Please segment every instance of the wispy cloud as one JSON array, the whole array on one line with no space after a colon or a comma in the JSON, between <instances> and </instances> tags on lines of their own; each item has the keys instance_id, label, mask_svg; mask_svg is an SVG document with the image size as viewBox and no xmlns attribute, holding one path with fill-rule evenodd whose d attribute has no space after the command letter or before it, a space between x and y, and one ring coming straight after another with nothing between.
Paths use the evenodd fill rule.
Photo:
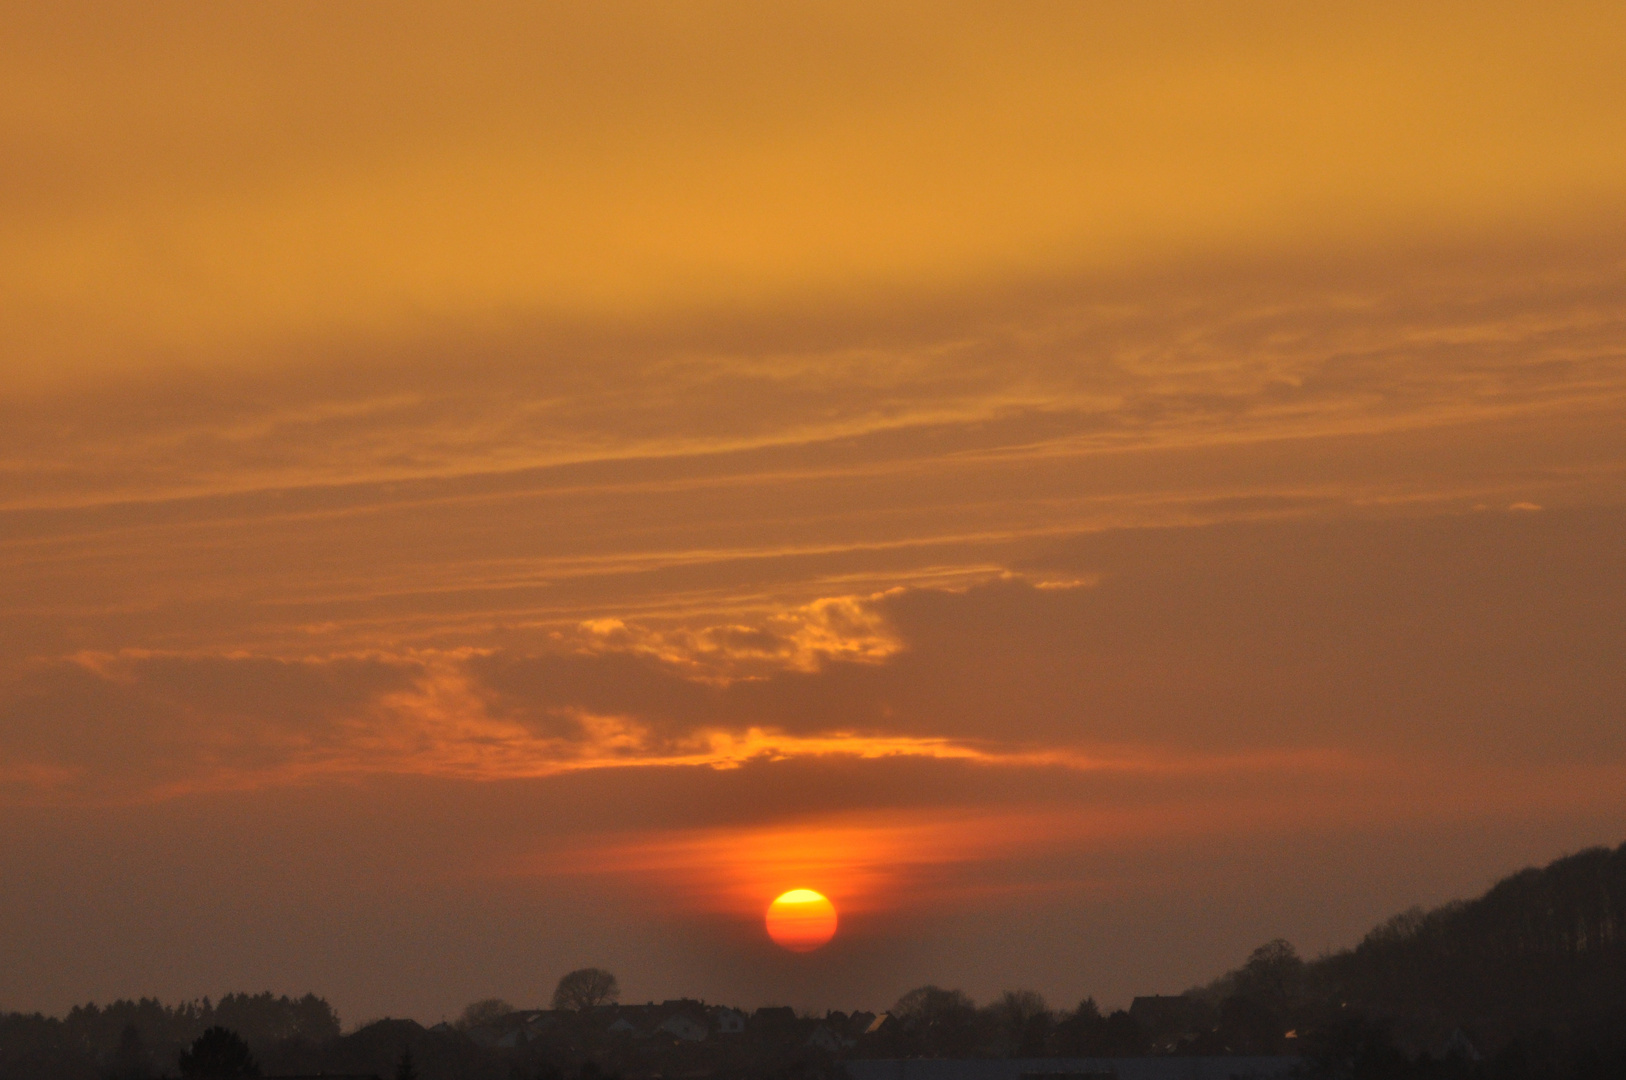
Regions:
<instances>
[{"instance_id":1,"label":"wispy cloud","mask_svg":"<svg viewBox=\"0 0 1626 1080\"><path fill-rule=\"evenodd\" d=\"M183 656L138 652L82 654L68 661L32 664L6 685L0 703L7 721L1 743L13 761L0 781L22 801L146 801L200 792L305 784L319 779L394 774L485 782L539 778L598 769L679 768L734 769L753 763L811 759L860 761L912 758L992 767L1171 777L1343 768L1340 754L1314 750L1274 750L1187 754L1130 746L1039 745L990 737L969 738L844 729L837 723L808 731L718 721L677 723L670 716L594 711L561 686L554 700L530 700L523 708L482 681L482 653L422 653L286 661L246 656ZM686 658L656 657L678 679L716 680ZM801 672L801 658L780 655L782 671ZM648 659L647 650L634 646L629 653Z\"/></svg>"}]
</instances>

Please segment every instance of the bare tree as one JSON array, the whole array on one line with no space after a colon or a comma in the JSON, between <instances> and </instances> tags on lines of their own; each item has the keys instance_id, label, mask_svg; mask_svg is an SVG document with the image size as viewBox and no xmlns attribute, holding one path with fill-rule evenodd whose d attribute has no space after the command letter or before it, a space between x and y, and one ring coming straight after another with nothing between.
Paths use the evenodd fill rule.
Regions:
<instances>
[{"instance_id":1,"label":"bare tree","mask_svg":"<svg viewBox=\"0 0 1626 1080\"><path fill-rule=\"evenodd\" d=\"M1051 1018L1047 1004L1042 996L1032 990L1007 990L990 1007L990 1012L1009 1053L1043 1052L1043 1042L1049 1031Z\"/></svg>"},{"instance_id":2,"label":"bare tree","mask_svg":"<svg viewBox=\"0 0 1626 1080\"><path fill-rule=\"evenodd\" d=\"M970 997L958 989L945 989L932 985L924 985L904 994L892 1007L890 1014L906 1022L931 1023L947 1017L954 1017L974 1011L975 1005Z\"/></svg>"},{"instance_id":3,"label":"bare tree","mask_svg":"<svg viewBox=\"0 0 1626 1080\"><path fill-rule=\"evenodd\" d=\"M1306 966L1290 943L1282 939L1276 939L1254 950L1237 975L1236 992L1256 999L1277 1014L1284 1016L1295 1006L1302 993Z\"/></svg>"},{"instance_id":4,"label":"bare tree","mask_svg":"<svg viewBox=\"0 0 1626 1080\"><path fill-rule=\"evenodd\" d=\"M514 1012L513 1006L501 998L488 998L472 1003L465 1008L458 1023L459 1028L466 1029L489 1025Z\"/></svg>"},{"instance_id":5,"label":"bare tree","mask_svg":"<svg viewBox=\"0 0 1626 1080\"><path fill-rule=\"evenodd\" d=\"M891 1012L903 1025L909 1039L915 1043L918 1051L937 1056L965 1056L972 1051L977 1040L977 1014L975 1004L969 996L957 989L945 989L932 985L926 985L906 993L895 1004Z\"/></svg>"},{"instance_id":6,"label":"bare tree","mask_svg":"<svg viewBox=\"0 0 1626 1080\"><path fill-rule=\"evenodd\" d=\"M607 970L594 967L573 970L560 978L551 1002L555 1009L583 1010L597 1006L617 1002L620 993L617 978Z\"/></svg>"}]
</instances>

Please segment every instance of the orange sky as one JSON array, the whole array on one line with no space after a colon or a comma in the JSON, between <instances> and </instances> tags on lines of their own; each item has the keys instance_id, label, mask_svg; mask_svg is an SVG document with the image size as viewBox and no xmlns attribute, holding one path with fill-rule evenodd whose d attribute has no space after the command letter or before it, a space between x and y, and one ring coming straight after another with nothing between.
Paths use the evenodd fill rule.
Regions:
<instances>
[{"instance_id":1,"label":"orange sky","mask_svg":"<svg viewBox=\"0 0 1626 1080\"><path fill-rule=\"evenodd\" d=\"M1473 890L1525 862L1621 837L1626 806L1626 485L1626 13L1612 4L1253 5L648 5L384 7L55 6L11 12L0 60L0 846L0 1007L56 1010L93 997L260 989L327 992L350 1020L392 1011L432 1020L484 995L540 1003L568 967L609 966L632 995L879 1008L922 981L1118 1001L1207 979L1275 935L1311 951L1346 943L1395 909ZM766 944L759 913L779 891L805 885L835 900L843 929L827 949L792 958Z\"/></svg>"}]
</instances>

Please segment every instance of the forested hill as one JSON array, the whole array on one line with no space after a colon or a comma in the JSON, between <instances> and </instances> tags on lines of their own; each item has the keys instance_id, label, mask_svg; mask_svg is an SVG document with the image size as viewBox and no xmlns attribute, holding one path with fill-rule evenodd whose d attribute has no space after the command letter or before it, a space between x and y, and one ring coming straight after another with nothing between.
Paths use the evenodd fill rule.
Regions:
<instances>
[{"instance_id":1,"label":"forested hill","mask_svg":"<svg viewBox=\"0 0 1626 1080\"><path fill-rule=\"evenodd\" d=\"M1214 1050L1350 1054L1355 1043L1378 1041L1394 1053L1439 1056L1452 1046L1478 1054L1522 1054L1535 1045L1564 1059L1603 1055L1626 1062L1626 847L1589 849L1507 877L1478 898L1400 914L1371 931L1356 947L1304 962L1285 941L1272 942L1255 951L1242 967L1187 995L1193 1011L1182 1026L1202 1030L1197 1042Z\"/></svg>"},{"instance_id":2,"label":"forested hill","mask_svg":"<svg viewBox=\"0 0 1626 1080\"><path fill-rule=\"evenodd\" d=\"M1307 982L1340 1005L1390 1015L1415 1032L1461 1027L1488 1041L1497 1033L1549 1028L1560 1033L1626 1017L1626 846L1594 848L1509 876L1477 899L1455 902L1427 912L1417 909L1398 915L1370 932L1357 947L1318 959L1307 966Z\"/></svg>"}]
</instances>

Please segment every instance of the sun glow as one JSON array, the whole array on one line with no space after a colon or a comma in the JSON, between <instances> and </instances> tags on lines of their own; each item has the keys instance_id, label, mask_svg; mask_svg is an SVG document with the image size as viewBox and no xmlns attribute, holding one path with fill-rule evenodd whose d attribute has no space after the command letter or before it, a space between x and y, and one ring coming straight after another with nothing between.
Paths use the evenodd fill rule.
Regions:
<instances>
[{"instance_id":1,"label":"sun glow","mask_svg":"<svg viewBox=\"0 0 1626 1080\"><path fill-rule=\"evenodd\" d=\"M829 942L837 930L837 914L833 905L824 895L809 889L794 889L781 894L768 907L765 919L768 934L775 943L790 951L805 952L814 950Z\"/></svg>"}]
</instances>

